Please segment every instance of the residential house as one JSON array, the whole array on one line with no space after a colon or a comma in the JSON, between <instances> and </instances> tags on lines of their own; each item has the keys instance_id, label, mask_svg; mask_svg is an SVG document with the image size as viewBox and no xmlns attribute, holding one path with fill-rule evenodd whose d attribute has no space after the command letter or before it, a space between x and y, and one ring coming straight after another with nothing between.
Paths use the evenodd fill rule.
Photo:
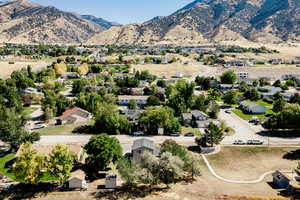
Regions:
<instances>
[{"instance_id":1,"label":"residential house","mask_svg":"<svg viewBox=\"0 0 300 200\"><path fill-rule=\"evenodd\" d=\"M266 108L263 106L256 104L252 102L244 101L243 100L240 104L239 108L244 111L248 113L255 114L265 114L266 112Z\"/></svg>"},{"instance_id":2,"label":"residential house","mask_svg":"<svg viewBox=\"0 0 300 200\"><path fill-rule=\"evenodd\" d=\"M87 111L82 109L78 107L74 107L76 108L71 108L66 110L57 120L57 124L59 125L70 124L84 123L89 121L92 117L92 114Z\"/></svg>"},{"instance_id":3,"label":"residential house","mask_svg":"<svg viewBox=\"0 0 300 200\"><path fill-rule=\"evenodd\" d=\"M134 141L132 148L132 152L133 158L137 158L143 154L145 152L150 152L152 154L156 156L158 156L160 152L160 149L156 146L152 140L147 139L143 138L144 139L139 139Z\"/></svg>"},{"instance_id":4,"label":"residential house","mask_svg":"<svg viewBox=\"0 0 300 200\"><path fill-rule=\"evenodd\" d=\"M275 171L273 174L272 172L273 182L277 187L282 188L287 188L291 180L290 181L290 177L289 179L288 176L283 173L279 171Z\"/></svg>"},{"instance_id":5,"label":"residential house","mask_svg":"<svg viewBox=\"0 0 300 200\"><path fill-rule=\"evenodd\" d=\"M85 173L83 171L79 170L78 170L74 172L73 172L71 176L68 180L68 188L71 189L81 189L79 190L84 189L88 189L88 186L85 179Z\"/></svg>"},{"instance_id":6,"label":"residential house","mask_svg":"<svg viewBox=\"0 0 300 200\"><path fill-rule=\"evenodd\" d=\"M142 110L136 110L138 109L134 110L124 109L125 110L120 110L120 113L125 115L129 121L129 122L133 123L137 123L140 116L144 111Z\"/></svg>"},{"instance_id":7,"label":"residential house","mask_svg":"<svg viewBox=\"0 0 300 200\"><path fill-rule=\"evenodd\" d=\"M237 84L219 84L219 89L224 92L224 91L233 90L231 89L236 89L240 86Z\"/></svg>"},{"instance_id":8,"label":"residential house","mask_svg":"<svg viewBox=\"0 0 300 200\"><path fill-rule=\"evenodd\" d=\"M249 77L249 72L237 72L237 77L240 79L248 79Z\"/></svg>"},{"instance_id":9,"label":"residential house","mask_svg":"<svg viewBox=\"0 0 300 200\"><path fill-rule=\"evenodd\" d=\"M263 92L261 94L262 99L263 98L271 98L277 93L282 91L283 90L279 87L269 86L263 86L265 87L261 87L260 86L259 91Z\"/></svg>"},{"instance_id":10,"label":"residential house","mask_svg":"<svg viewBox=\"0 0 300 200\"><path fill-rule=\"evenodd\" d=\"M210 122L209 117L208 115L201 111L197 110L194 110L191 112L192 116L192 126L195 128L207 128Z\"/></svg>"},{"instance_id":11,"label":"residential house","mask_svg":"<svg viewBox=\"0 0 300 200\"><path fill-rule=\"evenodd\" d=\"M130 100L134 100L137 104L139 106L143 106L147 104L147 98L148 100L149 96L139 96L123 95L119 95L118 98L118 104L122 106L128 106Z\"/></svg>"},{"instance_id":12,"label":"residential house","mask_svg":"<svg viewBox=\"0 0 300 200\"><path fill-rule=\"evenodd\" d=\"M21 94L26 95L35 95L44 96L43 92L39 92L36 88L29 87L21 91Z\"/></svg>"},{"instance_id":13,"label":"residential house","mask_svg":"<svg viewBox=\"0 0 300 200\"><path fill-rule=\"evenodd\" d=\"M136 96L144 95L144 88L130 88L130 94L133 95L138 95Z\"/></svg>"},{"instance_id":14,"label":"residential house","mask_svg":"<svg viewBox=\"0 0 300 200\"><path fill-rule=\"evenodd\" d=\"M192 113L182 113L181 116L181 120L184 125L191 125L192 124L193 116L192 118Z\"/></svg>"}]
</instances>

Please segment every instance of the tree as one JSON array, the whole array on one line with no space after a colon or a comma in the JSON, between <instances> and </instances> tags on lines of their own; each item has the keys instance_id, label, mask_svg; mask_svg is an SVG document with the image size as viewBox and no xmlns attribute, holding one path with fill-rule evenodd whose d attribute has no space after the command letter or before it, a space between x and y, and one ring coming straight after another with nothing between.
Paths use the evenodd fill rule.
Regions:
<instances>
[{"instance_id":1,"label":"tree","mask_svg":"<svg viewBox=\"0 0 300 200\"><path fill-rule=\"evenodd\" d=\"M62 183L68 179L66 178L69 178L71 174L71 171L73 167L74 158L75 158L74 154L70 151L66 145L56 145L52 150L50 154L49 155L49 163L48 167L50 172L54 177L58 177L61 182Z\"/></svg>"},{"instance_id":2,"label":"tree","mask_svg":"<svg viewBox=\"0 0 300 200\"><path fill-rule=\"evenodd\" d=\"M206 111L208 107L209 101L210 100L206 99L205 95L198 95L200 96L196 96L194 102L193 109L199 110L205 112L206 112Z\"/></svg>"},{"instance_id":3,"label":"tree","mask_svg":"<svg viewBox=\"0 0 300 200\"><path fill-rule=\"evenodd\" d=\"M24 183L29 184L37 184L41 179L45 171L46 165L45 160L45 156L43 155L38 155L36 151L32 150L31 145L31 143L25 143L22 147L20 155L17 158L15 166L13 170L17 179L18 180Z\"/></svg>"},{"instance_id":4,"label":"tree","mask_svg":"<svg viewBox=\"0 0 300 200\"><path fill-rule=\"evenodd\" d=\"M83 64L82 65L78 67L77 72L78 74L82 76L87 74L89 72L89 68L88 64L85 63Z\"/></svg>"},{"instance_id":5,"label":"tree","mask_svg":"<svg viewBox=\"0 0 300 200\"><path fill-rule=\"evenodd\" d=\"M54 64L54 69L56 74L59 75L65 74L67 71L67 67L65 63L61 61L61 62Z\"/></svg>"},{"instance_id":6,"label":"tree","mask_svg":"<svg viewBox=\"0 0 300 200\"><path fill-rule=\"evenodd\" d=\"M115 163L121 158L122 154L122 150L121 146L119 142L115 137L111 137L106 134L102 134L95 136L91 137L89 141L84 147L85 150L88 155L88 157L86 160L87 165L90 170L95 174L96 174L101 170L106 170L110 163Z\"/></svg>"},{"instance_id":7,"label":"tree","mask_svg":"<svg viewBox=\"0 0 300 200\"><path fill-rule=\"evenodd\" d=\"M225 72L221 75L220 80L221 78L221 83L226 84L234 84L236 82L237 78L237 76L233 70L230 70Z\"/></svg>"},{"instance_id":8,"label":"tree","mask_svg":"<svg viewBox=\"0 0 300 200\"><path fill-rule=\"evenodd\" d=\"M277 113L269 118L263 125L265 128L273 130L283 129L290 130L299 130L300 128L299 120L300 118L300 105L296 104L287 104L281 112Z\"/></svg>"},{"instance_id":9,"label":"tree","mask_svg":"<svg viewBox=\"0 0 300 200\"><path fill-rule=\"evenodd\" d=\"M230 90L226 92L222 97L223 100L225 104L234 105L232 104L237 104L238 102L238 96L237 92L233 90Z\"/></svg>"},{"instance_id":10,"label":"tree","mask_svg":"<svg viewBox=\"0 0 300 200\"><path fill-rule=\"evenodd\" d=\"M99 104L98 111L95 115L95 124L94 126L98 133L104 132L108 134L114 135L119 134L129 134L131 131L131 126L129 122L126 117L119 114L114 105L104 103L100 105Z\"/></svg>"},{"instance_id":11,"label":"tree","mask_svg":"<svg viewBox=\"0 0 300 200\"><path fill-rule=\"evenodd\" d=\"M281 87L281 81L280 80L276 80L273 84L274 87Z\"/></svg>"},{"instance_id":12,"label":"tree","mask_svg":"<svg viewBox=\"0 0 300 200\"><path fill-rule=\"evenodd\" d=\"M275 100L273 104L273 108L272 110L276 113L281 112L284 108L286 104L286 102L284 98L280 98L276 100L276 102Z\"/></svg>"},{"instance_id":13,"label":"tree","mask_svg":"<svg viewBox=\"0 0 300 200\"><path fill-rule=\"evenodd\" d=\"M260 99L260 95L258 91L255 89L249 89L251 90L247 90L244 94L244 97L247 99L251 99L249 100L255 101Z\"/></svg>"},{"instance_id":14,"label":"tree","mask_svg":"<svg viewBox=\"0 0 300 200\"><path fill-rule=\"evenodd\" d=\"M205 135L206 141L210 144L211 148L214 144L219 144L223 139L224 137L222 128L212 122L211 122L208 127L208 128L205 129Z\"/></svg>"},{"instance_id":15,"label":"tree","mask_svg":"<svg viewBox=\"0 0 300 200\"><path fill-rule=\"evenodd\" d=\"M159 98L155 96L151 95L153 96L148 97L147 102L147 106L159 106L161 103Z\"/></svg>"},{"instance_id":16,"label":"tree","mask_svg":"<svg viewBox=\"0 0 300 200\"><path fill-rule=\"evenodd\" d=\"M210 118L217 119L217 116L220 111L220 109L218 105L215 101L211 101L208 109L208 114Z\"/></svg>"},{"instance_id":17,"label":"tree","mask_svg":"<svg viewBox=\"0 0 300 200\"><path fill-rule=\"evenodd\" d=\"M72 92L75 94L77 94L84 91L86 85L87 86L89 83L90 82L86 79L80 79L73 82Z\"/></svg>"},{"instance_id":18,"label":"tree","mask_svg":"<svg viewBox=\"0 0 300 200\"><path fill-rule=\"evenodd\" d=\"M39 137L37 137L36 133L29 133L25 128L26 120L25 116L21 115L18 113L13 109L7 108L0 106L0 139L5 142L9 143L13 149L18 149L19 146L23 143L29 141L34 143L35 139L39 139Z\"/></svg>"},{"instance_id":19,"label":"tree","mask_svg":"<svg viewBox=\"0 0 300 200\"><path fill-rule=\"evenodd\" d=\"M165 80L158 80L157 83L158 88L159 87L166 88L167 85Z\"/></svg>"},{"instance_id":20,"label":"tree","mask_svg":"<svg viewBox=\"0 0 300 200\"><path fill-rule=\"evenodd\" d=\"M131 99L131 101L130 99L128 103L128 107L130 110L134 110L137 109L137 105L136 101Z\"/></svg>"},{"instance_id":21,"label":"tree","mask_svg":"<svg viewBox=\"0 0 300 200\"><path fill-rule=\"evenodd\" d=\"M149 135L157 135L158 133L158 129L160 128L164 128L164 132L167 134L168 133L172 133L180 131L181 127L180 128L180 124L178 121L174 116L172 111L170 108L162 107L150 107L145 110L148 112L143 112L139 118L139 122L141 125Z\"/></svg>"}]
</instances>

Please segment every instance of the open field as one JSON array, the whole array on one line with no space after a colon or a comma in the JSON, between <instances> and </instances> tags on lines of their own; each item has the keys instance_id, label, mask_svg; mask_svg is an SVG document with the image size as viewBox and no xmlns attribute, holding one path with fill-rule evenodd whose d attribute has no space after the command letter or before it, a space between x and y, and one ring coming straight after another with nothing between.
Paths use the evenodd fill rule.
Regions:
<instances>
[{"instance_id":1,"label":"open field","mask_svg":"<svg viewBox=\"0 0 300 200\"><path fill-rule=\"evenodd\" d=\"M137 71L142 71L147 70L151 73L158 76L167 76L165 77L170 78L176 73L182 73L186 76L191 76L200 71L203 70L203 66L199 64L195 63L187 64L177 63L173 63L171 64L154 64L134 65L133 64L132 69L135 69Z\"/></svg>"},{"instance_id":2,"label":"open field","mask_svg":"<svg viewBox=\"0 0 300 200\"><path fill-rule=\"evenodd\" d=\"M36 61L38 62L30 61L15 61L14 64L9 64L9 61L0 61L0 68L1 72L0 74L0 78L4 78L2 79L8 78L13 71L23 69L21 68L25 68L29 65L32 67L33 71L38 71L46 67L52 63L49 61Z\"/></svg>"}]
</instances>

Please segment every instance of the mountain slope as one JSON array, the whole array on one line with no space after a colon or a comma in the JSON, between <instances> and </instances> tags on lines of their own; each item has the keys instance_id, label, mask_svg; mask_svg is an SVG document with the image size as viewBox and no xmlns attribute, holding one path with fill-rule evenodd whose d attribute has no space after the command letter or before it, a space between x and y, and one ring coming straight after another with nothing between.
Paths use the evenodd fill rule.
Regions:
<instances>
[{"instance_id":1,"label":"mountain slope","mask_svg":"<svg viewBox=\"0 0 300 200\"><path fill-rule=\"evenodd\" d=\"M17 0L0 3L0 42L34 43L44 42L47 43L80 43L85 41L95 34L107 29L108 28L84 19L79 15L72 13L62 11L54 7L49 6L45 7L37 4L32 3L26 0Z\"/></svg>"},{"instance_id":2,"label":"mountain slope","mask_svg":"<svg viewBox=\"0 0 300 200\"><path fill-rule=\"evenodd\" d=\"M121 24L114 22L110 22L101 18L98 18L94 16L90 15L81 15L82 18L86 20L90 21L99 25L102 27L106 28L107 29L108 29L114 26L121 26Z\"/></svg>"},{"instance_id":3,"label":"mountain slope","mask_svg":"<svg viewBox=\"0 0 300 200\"><path fill-rule=\"evenodd\" d=\"M147 44L156 43L170 43L185 44L189 43L193 44L211 41L238 40L247 40L265 42L279 42L291 40L300 40L300 0L196 0L188 5L169 16L165 17L157 17L140 25L131 25L120 27L105 31L92 37L87 43L96 43L103 42L110 34L115 36L110 38L108 43L143 43Z\"/></svg>"}]
</instances>

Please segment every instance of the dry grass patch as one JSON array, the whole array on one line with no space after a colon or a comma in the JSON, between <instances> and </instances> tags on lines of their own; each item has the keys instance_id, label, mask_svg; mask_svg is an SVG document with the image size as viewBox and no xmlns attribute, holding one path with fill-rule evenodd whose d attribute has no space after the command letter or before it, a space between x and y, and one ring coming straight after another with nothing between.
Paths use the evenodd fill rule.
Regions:
<instances>
[{"instance_id":1,"label":"dry grass patch","mask_svg":"<svg viewBox=\"0 0 300 200\"><path fill-rule=\"evenodd\" d=\"M215 170L219 175L229 179L246 180L253 180L259 178L262 174L266 172L280 169L287 170L291 170L297 166L297 162L283 159L282 156L286 153L296 149L297 148L284 148L274 147L270 148L266 147L223 147L221 152L217 154L208 156L207 157L210 162Z\"/></svg>"}]
</instances>

